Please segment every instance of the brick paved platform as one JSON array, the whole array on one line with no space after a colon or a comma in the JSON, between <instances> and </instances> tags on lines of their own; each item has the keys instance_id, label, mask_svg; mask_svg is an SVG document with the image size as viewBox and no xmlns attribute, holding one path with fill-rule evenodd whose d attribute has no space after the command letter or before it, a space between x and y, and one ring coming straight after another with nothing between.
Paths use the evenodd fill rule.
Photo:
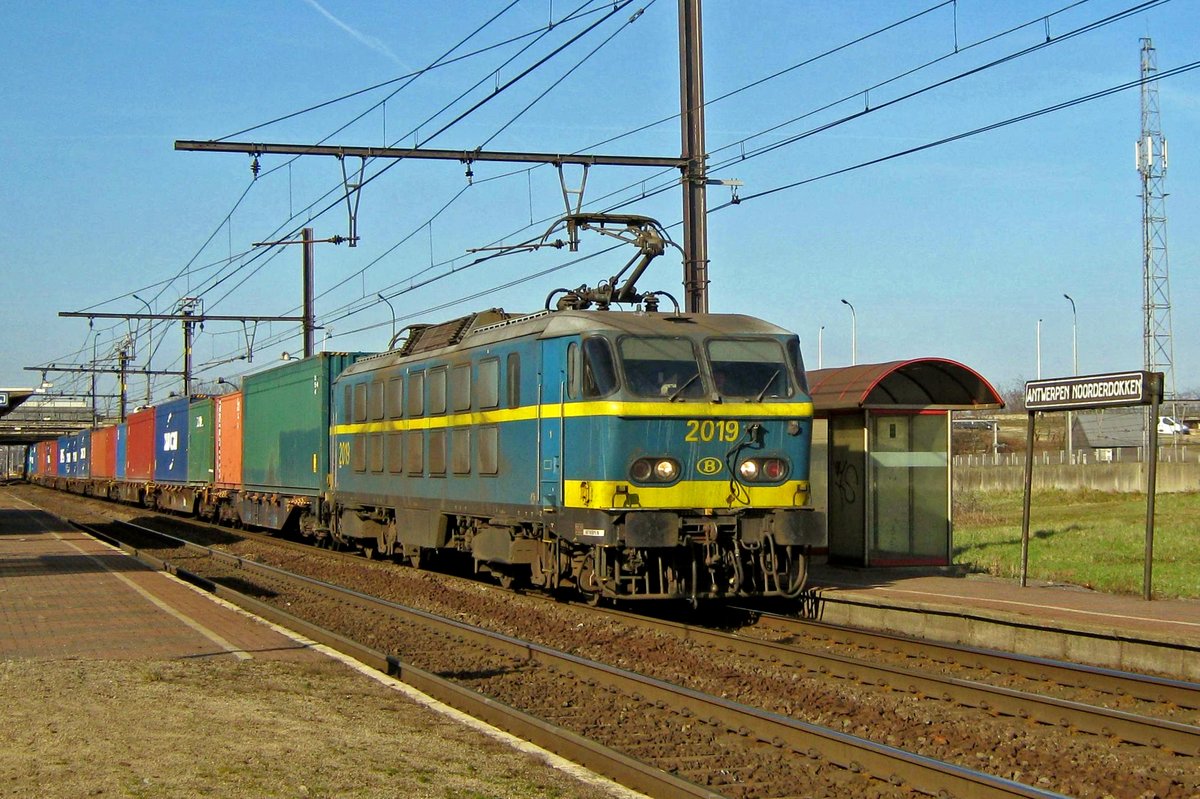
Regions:
<instances>
[{"instance_id":1,"label":"brick paved platform","mask_svg":"<svg viewBox=\"0 0 1200 799\"><path fill-rule=\"evenodd\" d=\"M0 495L0 658L48 658L139 659L207 658L312 660L324 657L254 618L217 601L174 577L148 569L131 557L68 526L60 520L14 497Z\"/></svg>"}]
</instances>

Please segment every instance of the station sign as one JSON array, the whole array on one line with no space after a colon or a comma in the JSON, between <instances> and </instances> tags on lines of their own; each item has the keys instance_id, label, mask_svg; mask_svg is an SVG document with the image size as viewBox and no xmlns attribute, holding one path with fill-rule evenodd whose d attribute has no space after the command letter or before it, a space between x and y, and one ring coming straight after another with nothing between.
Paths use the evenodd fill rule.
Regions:
<instances>
[{"instance_id":1,"label":"station sign","mask_svg":"<svg viewBox=\"0 0 1200 799\"><path fill-rule=\"evenodd\" d=\"M7 408L9 404L9 396L8 392L0 392L0 408Z\"/></svg>"},{"instance_id":2,"label":"station sign","mask_svg":"<svg viewBox=\"0 0 1200 799\"><path fill-rule=\"evenodd\" d=\"M1108 374L1067 377L1030 381L1025 385L1025 406L1027 411L1068 410L1120 406L1150 405L1162 399L1162 373L1139 371Z\"/></svg>"}]
</instances>

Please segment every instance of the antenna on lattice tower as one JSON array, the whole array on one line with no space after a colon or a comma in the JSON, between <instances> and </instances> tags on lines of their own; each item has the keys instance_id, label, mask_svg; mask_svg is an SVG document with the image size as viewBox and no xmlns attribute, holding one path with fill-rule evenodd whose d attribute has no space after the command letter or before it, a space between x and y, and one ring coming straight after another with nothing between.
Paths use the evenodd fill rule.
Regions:
<instances>
[{"instance_id":1,"label":"antenna on lattice tower","mask_svg":"<svg viewBox=\"0 0 1200 799\"><path fill-rule=\"evenodd\" d=\"M1167 144L1160 126L1156 52L1149 38L1141 38L1141 134L1136 146L1136 164L1142 179L1144 350L1144 370L1164 373L1164 394L1168 399L1176 396L1174 374L1165 205L1165 175L1167 168Z\"/></svg>"}]
</instances>

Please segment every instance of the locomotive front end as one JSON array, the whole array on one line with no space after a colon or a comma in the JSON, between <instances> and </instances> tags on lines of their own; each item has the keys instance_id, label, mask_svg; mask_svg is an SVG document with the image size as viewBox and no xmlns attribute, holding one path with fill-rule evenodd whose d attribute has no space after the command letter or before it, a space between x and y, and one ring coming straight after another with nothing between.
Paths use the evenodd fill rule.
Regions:
<instances>
[{"instance_id":1,"label":"locomotive front end","mask_svg":"<svg viewBox=\"0 0 1200 799\"><path fill-rule=\"evenodd\" d=\"M580 402L564 404L562 523L558 531L583 547L584 562L573 569L585 595L624 598L708 598L799 594L805 582L807 549L823 542L809 505L809 462L813 412L796 337L748 316L650 316L641 326L583 336L574 355L568 354L566 397L576 396Z\"/></svg>"}]
</instances>

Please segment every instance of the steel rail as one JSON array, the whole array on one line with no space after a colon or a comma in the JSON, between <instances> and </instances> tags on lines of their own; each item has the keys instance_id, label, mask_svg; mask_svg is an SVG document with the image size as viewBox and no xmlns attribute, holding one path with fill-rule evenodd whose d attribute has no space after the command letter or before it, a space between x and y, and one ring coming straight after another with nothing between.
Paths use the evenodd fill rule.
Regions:
<instances>
[{"instance_id":1,"label":"steel rail","mask_svg":"<svg viewBox=\"0 0 1200 799\"><path fill-rule=\"evenodd\" d=\"M830 639L863 647L940 660L1004 674L1015 674L1037 680L1051 679L1064 685L1090 689L1116 696L1129 696L1137 699L1192 709L1200 709L1200 683L1061 661L964 645L945 643L891 633L861 630L747 608L737 608L757 615L761 623L791 633Z\"/></svg>"},{"instance_id":2,"label":"steel rail","mask_svg":"<svg viewBox=\"0 0 1200 799\"><path fill-rule=\"evenodd\" d=\"M922 673L899 667L871 663L844 656L811 651L790 645L662 620L648 620L634 615L628 622L643 625L716 648L753 656L763 660L801 668L811 673L915 694L919 693L991 713L1075 729L1136 744L1166 748L1181 755L1200 756L1200 727L1031 693L948 676Z\"/></svg>"},{"instance_id":3,"label":"steel rail","mask_svg":"<svg viewBox=\"0 0 1200 799\"><path fill-rule=\"evenodd\" d=\"M378 611L411 618L532 662L559 670L567 675L626 693L636 699L665 703L683 716L695 717L703 723L754 738L767 745L791 749L799 757L825 760L855 772L865 772L889 784L939 796L962 797L1025 797L1045 799L1062 795L991 775L762 710L512 637L432 614L187 541L165 533L124 522L117 524L167 538L248 571L287 581ZM269 612L285 626L301 623L285 612L273 607ZM384 655L388 668L400 675L412 668ZM222 586L220 595L233 602L235 593ZM178 567L165 563L166 569L178 571Z\"/></svg>"}]
</instances>

